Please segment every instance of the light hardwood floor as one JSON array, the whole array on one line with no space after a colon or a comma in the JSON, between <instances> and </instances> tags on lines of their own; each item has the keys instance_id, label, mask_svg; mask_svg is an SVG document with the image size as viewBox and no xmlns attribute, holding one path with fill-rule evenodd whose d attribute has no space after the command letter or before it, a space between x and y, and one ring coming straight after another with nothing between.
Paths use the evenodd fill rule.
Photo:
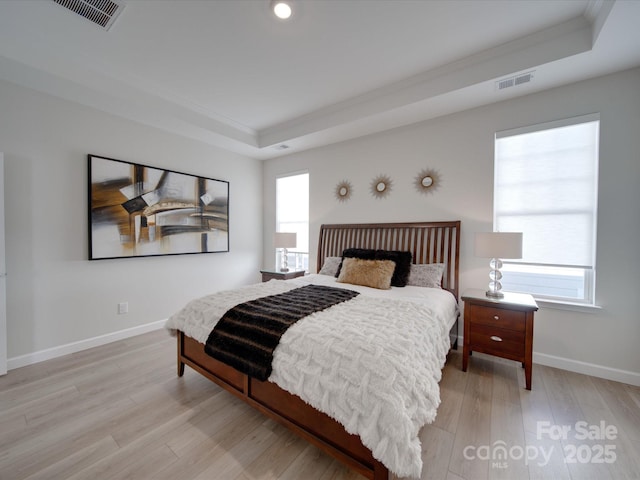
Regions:
<instances>
[{"instance_id":1,"label":"light hardwood floor","mask_svg":"<svg viewBox=\"0 0 640 480\"><path fill-rule=\"evenodd\" d=\"M247 480L256 479L353 480L362 478L258 413L189 368L181 379L175 374L175 340L161 330L13 371L0 379L0 480L36 479L114 479ZM640 388L546 367L533 365L533 391L524 390L523 370L515 363L473 354L468 373L461 372L461 352L451 352L441 380L441 402L436 421L422 430L424 468L422 478L447 480L516 479L640 479ZM586 440L574 436L585 428L596 435L603 424L610 438ZM556 435L565 424L572 429L563 439ZM504 451L507 457L488 458Z\"/></svg>"}]
</instances>

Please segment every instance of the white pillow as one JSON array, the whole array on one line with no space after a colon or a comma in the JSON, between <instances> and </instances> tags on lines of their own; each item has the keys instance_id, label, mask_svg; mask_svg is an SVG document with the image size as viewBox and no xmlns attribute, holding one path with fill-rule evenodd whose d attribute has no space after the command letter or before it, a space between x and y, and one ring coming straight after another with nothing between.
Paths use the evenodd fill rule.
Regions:
<instances>
[{"instance_id":1,"label":"white pillow","mask_svg":"<svg viewBox=\"0 0 640 480\"><path fill-rule=\"evenodd\" d=\"M410 268L410 273L407 285L435 288L442 288L441 285L445 264L441 263L435 263L431 264L412 264Z\"/></svg>"}]
</instances>

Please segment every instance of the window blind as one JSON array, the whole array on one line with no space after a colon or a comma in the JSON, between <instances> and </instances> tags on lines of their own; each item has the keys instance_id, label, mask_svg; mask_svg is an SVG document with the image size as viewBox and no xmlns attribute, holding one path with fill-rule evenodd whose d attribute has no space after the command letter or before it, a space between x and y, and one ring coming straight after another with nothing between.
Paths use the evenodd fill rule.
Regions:
<instances>
[{"instance_id":1,"label":"window blind","mask_svg":"<svg viewBox=\"0 0 640 480\"><path fill-rule=\"evenodd\" d=\"M519 263L593 268L595 257L599 120L597 114L496 134L495 169L494 227L496 231L524 232L523 241L523 259Z\"/></svg>"},{"instance_id":2,"label":"window blind","mask_svg":"<svg viewBox=\"0 0 640 480\"><path fill-rule=\"evenodd\" d=\"M276 232L295 232L297 243L295 248L288 249L287 261L293 270L308 270L309 264L309 173L295 173L276 178ZM282 265L282 250L276 249L276 265Z\"/></svg>"},{"instance_id":3,"label":"window blind","mask_svg":"<svg viewBox=\"0 0 640 480\"><path fill-rule=\"evenodd\" d=\"M292 252L308 252L309 248L309 173L300 173L276 178L276 231L283 232L297 232L297 247L288 249Z\"/></svg>"}]
</instances>

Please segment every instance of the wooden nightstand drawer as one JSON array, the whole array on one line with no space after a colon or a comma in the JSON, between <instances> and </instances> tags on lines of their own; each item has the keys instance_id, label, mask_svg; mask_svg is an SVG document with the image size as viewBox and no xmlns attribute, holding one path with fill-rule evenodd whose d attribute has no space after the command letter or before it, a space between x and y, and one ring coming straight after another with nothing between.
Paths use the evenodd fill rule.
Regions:
<instances>
[{"instance_id":1,"label":"wooden nightstand drawer","mask_svg":"<svg viewBox=\"0 0 640 480\"><path fill-rule=\"evenodd\" d=\"M497 328L497 327L478 324L472 328L470 341L473 350L485 353L501 356L515 360L524 361L525 334L524 331L519 331Z\"/></svg>"},{"instance_id":2,"label":"wooden nightstand drawer","mask_svg":"<svg viewBox=\"0 0 640 480\"><path fill-rule=\"evenodd\" d=\"M492 326L524 332L525 328L525 320L526 316L525 312L516 311L493 307L481 306L473 304L469 304L467 308L471 308L471 322L478 324Z\"/></svg>"}]
</instances>

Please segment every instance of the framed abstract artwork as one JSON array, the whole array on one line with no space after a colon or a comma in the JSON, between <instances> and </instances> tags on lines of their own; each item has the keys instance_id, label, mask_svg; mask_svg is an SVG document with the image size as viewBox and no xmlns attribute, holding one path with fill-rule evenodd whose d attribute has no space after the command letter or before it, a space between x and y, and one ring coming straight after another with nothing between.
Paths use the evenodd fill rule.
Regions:
<instances>
[{"instance_id":1,"label":"framed abstract artwork","mask_svg":"<svg viewBox=\"0 0 640 480\"><path fill-rule=\"evenodd\" d=\"M89 154L88 158L89 222L89 260L166 255L224 252L229 251L229 182L107 158Z\"/></svg>"}]
</instances>

